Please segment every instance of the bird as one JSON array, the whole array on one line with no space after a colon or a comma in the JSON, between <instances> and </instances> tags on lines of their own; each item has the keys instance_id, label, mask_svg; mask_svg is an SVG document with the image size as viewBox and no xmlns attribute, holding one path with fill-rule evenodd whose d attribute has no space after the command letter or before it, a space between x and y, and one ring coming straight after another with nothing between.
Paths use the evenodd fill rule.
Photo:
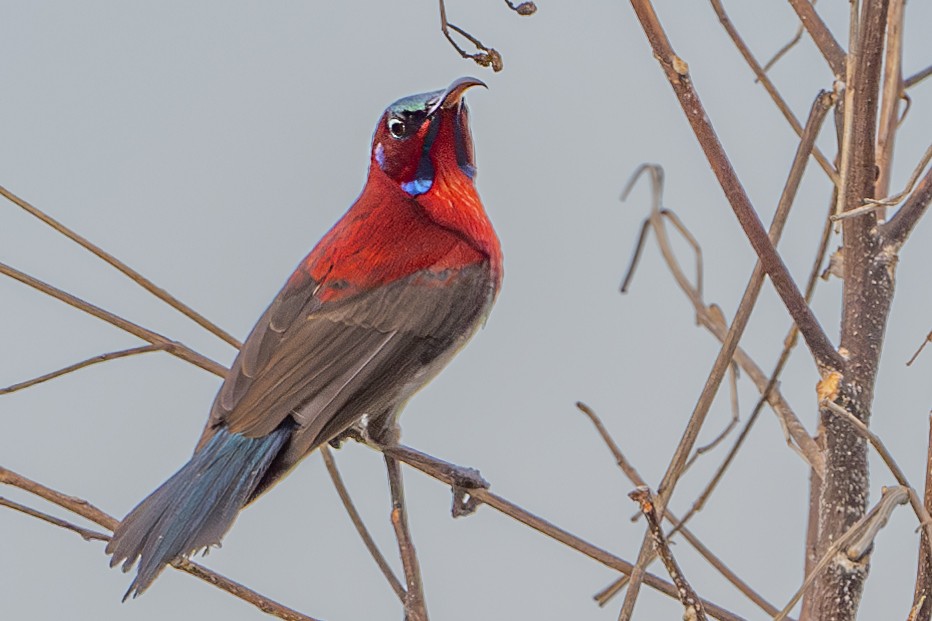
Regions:
<instances>
[{"instance_id":1,"label":"bird","mask_svg":"<svg viewBox=\"0 0 932 621\"><path fill-rule=\"evenodd\" d=\"M476 164L464 92L484 82L465 76L441 90L401 98L384 111L374 131L367 179L360 196L296 268L244 342L212 404L207 424L190 460L124 517L106 547L111 567L121 564L125 573L138 563L136 575L122 600L142 594L170 562L218 545L242 509L283 478L293 467L316 448L355 432L378 444L398 443L398 415L412 395L432 379L485 323L503 282L502 247L475 188Z\"/></svg>"}]
</instances>

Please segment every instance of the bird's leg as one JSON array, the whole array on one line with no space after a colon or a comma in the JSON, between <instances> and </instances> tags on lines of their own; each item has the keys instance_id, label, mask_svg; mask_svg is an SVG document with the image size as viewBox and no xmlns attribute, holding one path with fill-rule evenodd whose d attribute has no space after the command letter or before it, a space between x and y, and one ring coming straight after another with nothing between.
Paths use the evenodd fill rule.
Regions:
<instances>
[{"instance_id":1,"label":"bird's leg","mask_svg":"<svg viewBox=\"0 0 932 621\"><path fill-rule=\"evenodd\" d=\"M351 440L378 448L384 446L397 444L400 437L400 429L397 423L397 417L392 409L374 417L366 416L327 442L334 449L340 449L345 441Z\"/></svg>"}]
</instances>

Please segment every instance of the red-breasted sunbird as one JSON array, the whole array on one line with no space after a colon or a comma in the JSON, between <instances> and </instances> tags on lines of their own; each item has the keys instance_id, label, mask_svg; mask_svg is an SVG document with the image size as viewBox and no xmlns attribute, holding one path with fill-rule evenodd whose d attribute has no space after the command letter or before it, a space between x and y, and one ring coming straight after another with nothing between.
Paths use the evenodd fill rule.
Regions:
<instances>
[{"instance_id":1,"label":"red-breasted sunbird","mask_svg":"<svg viewBox=\"0 0 932 621\"><path fill-rule=\"evenodd\" d=\"M368 178L360 197L299 265L248 336L214 400L207 425L190 461L130 512L117 527L106 549L112 566L119 564L128 572L138 560L138 572L124 598L141 594L172 560L218 544L242 508L270 488L314 449L355 429L369 438L395 440L397 415L411 396L437 374L486 320L502 282L502 257L499 242L474 186L476 170L464 91L483 82L461 77L444 90L404 97L387 108L378 123L372 143Z\"/></svg>"}]
</instances>

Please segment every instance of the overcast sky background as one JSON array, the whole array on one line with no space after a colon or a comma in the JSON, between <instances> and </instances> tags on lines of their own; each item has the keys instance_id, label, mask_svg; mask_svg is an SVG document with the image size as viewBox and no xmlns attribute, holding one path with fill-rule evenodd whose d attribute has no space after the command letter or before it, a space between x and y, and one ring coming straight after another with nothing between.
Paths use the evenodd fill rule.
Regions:
<instances>
[{"instance_id":1,"label":"overcast sky background","mask_svg":"<svg viewBox=\"0 0 932 621\"><path fill-rule=\"evenodd\" d=\"M521 19L496 0L447 2L451 19L503 53L506 69L498 75L458 58L439 32L434 2L1 2L0 16L0 183L88 237L242 339L300 259L353 201L365 180L371 133L385 106L404 95L442 88L461 75L477 75L491 87L468 93L479 168L478 187L505 249L506 284L487 326L438 379L413 400L402 419L405 442L444 459L479 468L498 494L633 562L644 528L631 522L630 486L574 402L581 399L599 412L629 458L653 485L658 483L720 346L694 323L692 311L650 242L629 295L616 292L650 197L645 184L623 205L617 198L630 173L642 162L660 162L666 169L665 205L675 210L705 247L706 296L731 317L755 261L626 2L540 0L538 15ZM220 382L213 376L162 353L98 366L0 400L0 464L122 516L188 459ZM467 520L449 518L450 490L416 472L406 471L411 518L432 619L615 620L621 599L600 610L590 598L618 574L484 507ZM206 565L290 606L327 621L401 619L401 607L354 533L316 453L243 515ZM139 601L119 603L130 578L108 568L102 545L8 510L0 512L0 605L5 619L86 619L140 621L172 618L261 619L257 610L180 572L167 571ZM704 543L779 608L801 583L808 472L768 410L707 508L691 524ZM772 214L798 141L742 61L706 3L666 0L656 5L752 200L766 223ZM873 422L916 488L923 484L932 383L932 352L903 366L932 325L930 224L923 221L903 252ZM234 351L7 202L0 204L0 259L229 364ZM11 384L103 352L139 345L135 338L7 279L0 279L0 385ZM878 537L862 617L905 618L911 599L918 539L913 515L903 507ZM383 465L374 452L353 444L336 454L352 494L387 554L395 561ZM800 280L808 273L831 189L814 162L809 167L780 251ZM729 2L732 18L762 60L790 39L798 24L787 2ZM793 109L803 119L819 88L831 88L832 75L806 38L772 73ZM768 283L742 344L765 370L772 369L790 321ZM893 186L901 187L930 140L931 79L910 91L914 108L899 137ZM762 614L681 542L674 550L698 593L752 619ZM815 430L815 369L802 346L783 376L784 393L810 430ZM912 74L932 60L930 3L910 2L907 9L905 73ZM672 507L683 514L725 453L721 449L699 463L678 488ZM820 283L813 308L837 341L840 282ZM644 588L635 614L638 619L679 619L680 604ZM848 2L825 0L817 5L844 45ZM700 440L711 440L730 418L724 391ZM872 501L892 478L874 459ZM746 379L739 390L745 420L757 395ZM46 508L12 488L0 494ZM834 154L828 127L819 144Z\"/></svg>"}]
</instances>

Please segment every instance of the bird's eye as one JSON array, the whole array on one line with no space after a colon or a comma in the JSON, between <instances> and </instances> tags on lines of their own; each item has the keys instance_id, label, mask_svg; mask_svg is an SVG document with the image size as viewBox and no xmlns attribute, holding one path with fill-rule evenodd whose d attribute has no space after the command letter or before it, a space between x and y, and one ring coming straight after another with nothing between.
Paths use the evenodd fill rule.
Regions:
<instances>
[{"instance_id":1,"label":"bird's eye","mask_svg":"<svg viewBox=\"0 0 932 621\"><path fill-rule=\"evenodd\" d=\"M389 131L393 137L398 138L404 137L406 129L404 122L397 118L391 118L388 122L388 127Z\"/></svg>"}]
</instances>

